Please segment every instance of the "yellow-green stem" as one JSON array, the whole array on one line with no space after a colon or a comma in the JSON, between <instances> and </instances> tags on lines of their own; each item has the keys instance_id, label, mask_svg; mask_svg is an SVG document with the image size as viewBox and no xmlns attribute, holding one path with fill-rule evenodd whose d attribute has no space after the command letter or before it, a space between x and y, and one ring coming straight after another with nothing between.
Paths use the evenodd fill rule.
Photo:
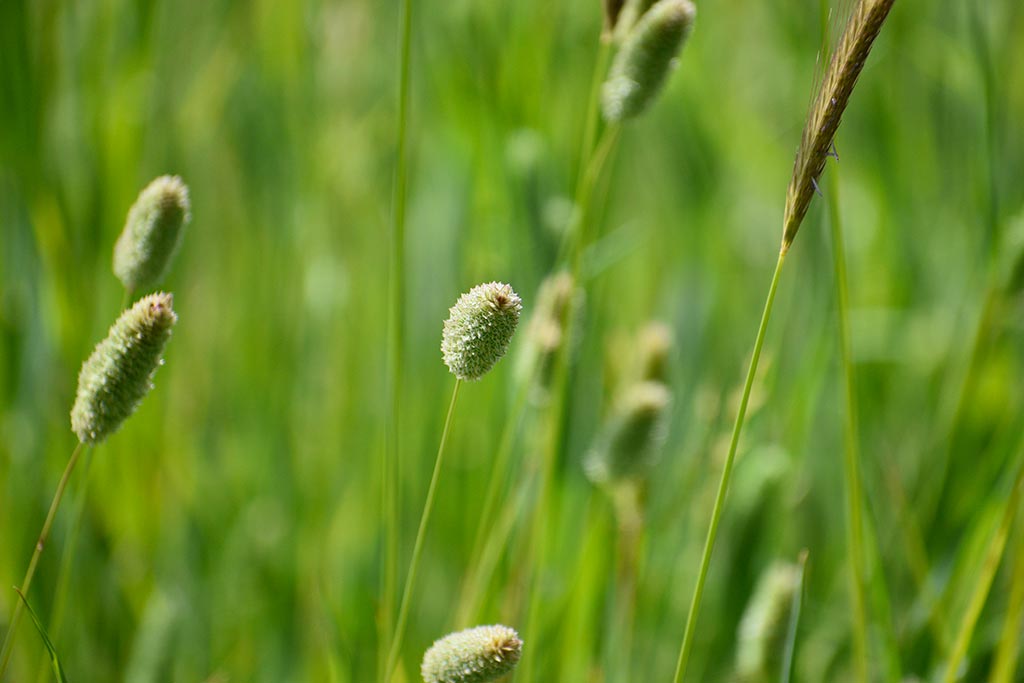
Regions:
<instances>
[{"instance_id":1,"label":"yellow-green stem","mask_svg":"<svg viewBox=\"0 0 1024 683\"><path fill-rule=\"evenodd\" d=\"M679 683L683 680L693 645L693 640L709 566L717 535L718 528L728 490L738 444L745 418L747 407L774 301L787 250L781 249L779 255L768 291L749 366L726 458L714 504L692 599L689 610L674 677L674 683Z\"/></svg>"},{"instance_id":2,"label":"yellow-green stem","mask_svg":"<svg viewBox=\"0 0 1024 683\"><path fill-rule=\"evenodd\" d=\"M838 187L834 173L829 184L830 199L828 203L833 247L834 276L836 292L838 331L844 390L845 409L844 414L844 466L847 504L846 525L847 546L849 554L849 576L852 606L853 633L856 679L862 683L867 683L869 677L868 632L865 593L866 586L862 507L863 501L858 440L858 425L853 363L850 345L846 264L844 242L839 212Z\"/></svg>"},{"instance_id":3,"label":"yellow-green stem","mask_svg":"<svg viewBox=\"0 0 1024 683\"><path fill-rule=\"evenodd\" d=\"M393 196L392 228L390 238L387 337L387 402L385 416L385 438L381 493L385 544L382 558L381 615L379 622L378 669L383 682L387 663L386 654L393 644L388 640L392 632L397 576L399 497L400 466L398 441L404 341L404 298L405 226L407 199L407 155L411 38L411 0L401 0L399 31L397 144Z\"/></svg>"},{"instance_id":4,"label":"yellow-green stem","mask_svg":"<svg viewBox=\"0 0 1024 683\"><path fill-rule=\"evenodd\" d=\"M74 448L60 480L32 554L29 565L20 587L21 593L27 597L41 555L48 539L53 522L69 480L81 453L85 446L80 442ZM23 610L23 601L16 601L14 612L0 652L0 678L1 680L8 666L13 646L13 641Z\"/></svg>"},{"instance_id":5,"label":"yellow-green stem","mask_svg":"<svg viewBox=\"0 0 1024 683\"><path fill-rule=\"evenodd\" d=\"M385 680L390 681L396 668L406 625L420 559L436 491L457 397L462 380L457 378L446 417L424 506L416 536L401 601L397 620L387 660Z\"/></svg>"},{"instance_id":6,"label":"yellow-green stem","mask_svg":"<svg viewBox=\"0 0 1024 683\"><path fill-rule=\"evenodd\" d=\"M979 576L960 624L951 654L943 678L943 683L954 683L958 678L959 670L968 650L978 619L984 606L1001 560L1012 523L1017 513L1021 492L1024 485L1024 463L1021 458L1022 452L1016 459L1017 472L1014 484L1004 510L1000 524L989 544Z\"/></svg>"},{"instance_id":7,"label":"yellow-green stem","mask_svg":"<svg viewBox=\"0 0 1024 683\"><path fill-rule=\"evenodd\" d=\"M1014 568L1006 615L989 683L1012 683L1015 676L1019 654L1022 619L1024 615L1024 552L1020 541L1024 538L1018 526L1015 543L1010 546L1015 548Z\"/></svg>"}]
</instances>

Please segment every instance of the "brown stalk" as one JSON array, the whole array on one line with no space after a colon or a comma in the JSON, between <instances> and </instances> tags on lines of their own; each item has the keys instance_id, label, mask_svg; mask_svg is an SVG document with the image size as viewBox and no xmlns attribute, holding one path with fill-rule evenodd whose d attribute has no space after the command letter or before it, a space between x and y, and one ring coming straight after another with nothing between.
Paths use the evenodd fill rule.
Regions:
<instances>
[{"instance_id":1,"label":"brown stalk","mask_svg":"<svg viewBox=\"0 0 1024 683\"><path fill-rule=\"evenodd\" d=\"M781 250L787 252L806 213L827 159L833 151L833 141L844 111L873 44L895 0L859 0L849 19L831 60L809 114L796 157L791 181L788 187L784 218L784 232Z\"/></svg>"}]
</instances>

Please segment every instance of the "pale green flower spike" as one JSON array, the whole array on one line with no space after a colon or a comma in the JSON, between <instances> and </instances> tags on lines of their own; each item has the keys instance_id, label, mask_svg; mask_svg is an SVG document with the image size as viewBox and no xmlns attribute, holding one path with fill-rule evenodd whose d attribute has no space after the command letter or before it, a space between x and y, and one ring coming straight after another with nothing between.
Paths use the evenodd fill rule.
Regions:
<instances>
[{"instance_id":1,"label":"pale green flower spike","mask_svg":"<svg viewBox=\"0 0 1024 683\"><path fill-rule=\"evenodd\" d=\"M152 387L152 378L158 366L162 364L161 355L177 318L172 308L173 296L167 293L155 293L141 299L131 308L123 312L111 328L106 339L99 343L80 371L76 400L71 412L71 427L83 444L94 444L101 442L120 427L124 420L132 414Z\"/></svg>"},{"instance_id":2,"label":"pale green flower spike","mask_svg":"<svg viewBox=\"0 0 1024 683\"><path fill-rule=\"evenodd\" d=\"M585 471L592 481L599 484L610 484L646 476L656 462L665 436L668 408L671 403L671 393L665 385L659 382L646 381L634 384L625 391L613 410L594 447L587 455L584 464Z\"/></svg>"},{"instance_id":3,"label":"pale green flower spike","mask_svg":"<svg viewBox=\"0 0 1024 683\"><path fill-rule=\"evenodd\" d=\"M736 675L741 683L768 683L779 680L794 597L800 588L801 572L799 565L784 563L775 563L762 574L755 591L744 613L738 630Z\"/></svg>"},{"instance_id":4,"label":"pale green flower spike","mask_svg":"<svg viewBox=\"0 0 1024 683\"><path fill-rule=\"evenodd\" d=\"M603 109L606 120L615 122L634 117L642 113L658 95L685 40L691 31L696 15L696 8L690 0L658 0L639 20L627 35L614 59L602 92Z\"/></svg>"},{"instance_id":5,"label":"pale green flower spike","mask_svg":"<svg viewBox=\"0 0 1024 683\"><path fill-rule=\"evenodd\" d=\"M673 344L673 337L671 329L663 323L657 322L651 322L640 331L637 341L639 369L639 376L641 380L667 383L669 378L669 366L670 356Z\"/></svg>"},{"instance_id":6,"label":"pale green flower spike","mask_svg":"<svg viewBox=\"0 0 1024 683\"><path fill-rule=\"evenodd\" d=\"M456 377L465 380L477 380L489 371L505 353L518 322L522 308L522 301L509 285L495 282L478 285L462 295L451 309L449 317L444 323L441 347L445 364Z\"/></svg>"},{"instance_id":7,"label":"pale green flower spike","mask_svg":"<svg viewBox=\"0 0 1024 683\"><path fill-rule=\"evenodd\" d=\"M129 212L125 226L115 245L113 265L114 272L129 292L139 292L157 284L165 273L178 247L184 227L190 220L190 201L187 187L178 176L161 176L150 183L141 193Z\"/></svg>"},{"instance_id":8,"label":"pale green flower spike","mask_svg":"<svg viewBox=\"0 0 1024 683\"><path fill-rule=\"evenodd\" d=\"M523 644L515 630L501 625L475 627L448 635L435 642L424 655L421 671L425 683L483 683L495 680L513 669L520 658Z\"/></svg>"}]
</instances>

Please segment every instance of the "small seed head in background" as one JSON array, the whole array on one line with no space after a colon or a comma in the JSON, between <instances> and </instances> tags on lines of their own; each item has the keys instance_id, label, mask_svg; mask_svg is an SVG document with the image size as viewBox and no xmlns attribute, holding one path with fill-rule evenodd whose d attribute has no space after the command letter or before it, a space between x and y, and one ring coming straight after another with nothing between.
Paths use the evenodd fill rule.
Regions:
<instances>
[{"instance_id":1,"label":"small seed head in background","mask_svg":"<svg viewBox=\"0 0 1024 683\"><path fill-rule=\"evenodd\" d=\"M672 330L666 324L659 322L650 322L639 333L637 339L638 373L641 381L652 381L664 383L668 383L670 354L673 346L673 337Z\"/></svg>"},{"instance_id":2,"label":"small seed head in background","mask_svg":"<svg viewBox=\"0 0 1024 683\"><path fill-rule=\"evenodd\" d=\"M614 59L602 92L602 102L605 119L612 123L640 115L657 97L678 54L693 26L697 10L691 0L659 0L639 20L626 37Z\"/></svg>"},{"instance_id":3,"label":"small seed head in background","mask_svg":"<svg viewBox=\"0 0 1024 683\"><path fill-rule=\"evenodd\" d=\"M489 371L506 352L518 322L522 308L522 301L509 285L495 282L478 285L462 295L451 309L449 317L444 323L441 347L445 364L456 377L465 380L477 380Z\"/></svg>"},{"instance_id":4,"label":"small seed head in background","mask_svg":"<svg viewBox=\"0 0 1024 683\"><path fill-rule=\"evenodd\" d=\"M762 575L741 620L737 636L737 656L736 673L741 683L767 683L779 679L794 598L801 585L801 569L798 565L780 562L770 566Z\"/></svg>"},{"instance_id":5,"label":"small seed head in background","mask_svg":"<svg viewBox=\"0 0 1024 683\"><path fill-rule=\"evenodd\" d=\"M115 245L113 265L114 272L129 292L143 291L155 285L162 279L178 247L184 227L190 220L190 201L187 187L178 176L161 176L150 183L141 193L129 212L125 226Z\"/></svg>"},{"instance_id":6,"label":"small seed head in background","mask_svg":"<svg viewBox=\"0 0 1024 683\"><path fill-rule=\"evenodd\" d=\"M584 468L591 481L598 484L612 484L631 479L640 479L648 474L657 460L666 434L668 410L671 404L671 394L667 386L659 382L646 381L634 384L623 392L599 435L596 444L585 457Z\"/></svg>"},{"instance_id":7,"label":"small seed head in background","mask_svg":"<svg viewBox=\"0 0 1024 683\"><path fill-rule=\"evenodd\" d=\"M141 299L121 315L111 328L106 339L99 343L80 371L76 400L71 412L71 427L82 443L93 444L101 442L118 429L135 410L152 387L152 377L162 362L161 355L177 318L172 308L173 296L167 293L155 293Z\"/></svg>"},{"instance_id":8,"label":"small seed head in background","mask_svg":"<svg viewBox=\"0 0 1024 683\"><path fill-rule=\"evenodd\" d=\"M421 671L425 683L482 683L493 681L512 670L520 658L523 644L515 630L501 625L475 627L447 635L434 643L424 655Z\"/></svg>"},{"instance_id":9,"label":"small seed head in background","mask_svg":"<svg viewBox=\"0 0 1024 683\"><path fill-rule=\"evenodd\" d=\"M536 388L543 393L547 391L553 378L555 360L567 341L570 316L579 316L582 309L583 297L583 290L576 286L572 275L563 271L551 275L542 282L538 290L536 304L527 329L529 352L533 357L529 359L527 365L531 362L536 362Z\"/></svg>"}]
</instances>

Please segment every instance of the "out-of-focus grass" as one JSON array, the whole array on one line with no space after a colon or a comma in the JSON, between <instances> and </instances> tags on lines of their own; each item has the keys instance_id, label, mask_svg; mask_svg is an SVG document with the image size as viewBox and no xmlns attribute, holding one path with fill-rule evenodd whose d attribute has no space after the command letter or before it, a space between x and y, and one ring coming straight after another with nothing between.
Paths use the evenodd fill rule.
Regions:
<instances>
[{"instance_id":1,"label":"out-of-focus grass","mask_svg":"<svg viewBox=\"0 0 1024 683\"><path fill-rule=\"evenodd\" d=\"M179 173L191 187L194 220L168 279L181 318L153 392L137 415L94 454L63 629L52 635L71 680L368 681L374 676L380 535L377 475L384 404L387 245L394 153L397 2L0 2L0 586L20 578L72 440L67 417L80 364L116 315L121 291L109 268L113 244L137 191L156 174ZM1024 241L1024 7L1015 1L900 0L873 53L838 136L865 494L886 574L903 672L925 678L940 673L944 655L929 614L938 607L952 641L1006 498L1024 418L1024 314L1018 261ZM678 339L672 383L676 397L668 446L650 488L631 681L670 677L740 381L779 237L784 193L812 86L820 23L816 3L702 3L695 32L665 95L647 116L626 128L599 197L598 241L584 254L589 291L566 443L558 462L539 632L523 634L541 679L594 680L616 643L607 640L614 548L608 509L582 476L580 460L600 421L620 352L613 343L653 316L669 321ZM511 281L529 308L539 282L553 267L573 187L601 16L597 1L455 2L417 5L414 21L406 368L402 402L401 561L408 557L452 380L439 359L440 324L458 293L485 279ZM852 670L842 496L842 392L826 212L816 198L783 280L711 572L690 672L693 680L728 680L739 617L762 568L810 550L794 680L847 680ZM464 387L407 634L404 663L412 680L424 647L450 627L493 457L514 398L515 362L504 361L484 381ZM526 517L516 529L483 607L484 619L519 625L530 597L522 594ZM1018 567L1000 569L970 650L967 681L988 679ZM29 598L45 622L52 607L60 552L73 515L64 507ZM34 680L44 656L36 635L22 624L9 680ZM535 458L535 409L515 450L516 471ZM910 537L924 547L924 576L915 578ZM18 596L1 590L0 621ZM869 598L875 642L883 628Z\"/></svg>"}]
</instances>

